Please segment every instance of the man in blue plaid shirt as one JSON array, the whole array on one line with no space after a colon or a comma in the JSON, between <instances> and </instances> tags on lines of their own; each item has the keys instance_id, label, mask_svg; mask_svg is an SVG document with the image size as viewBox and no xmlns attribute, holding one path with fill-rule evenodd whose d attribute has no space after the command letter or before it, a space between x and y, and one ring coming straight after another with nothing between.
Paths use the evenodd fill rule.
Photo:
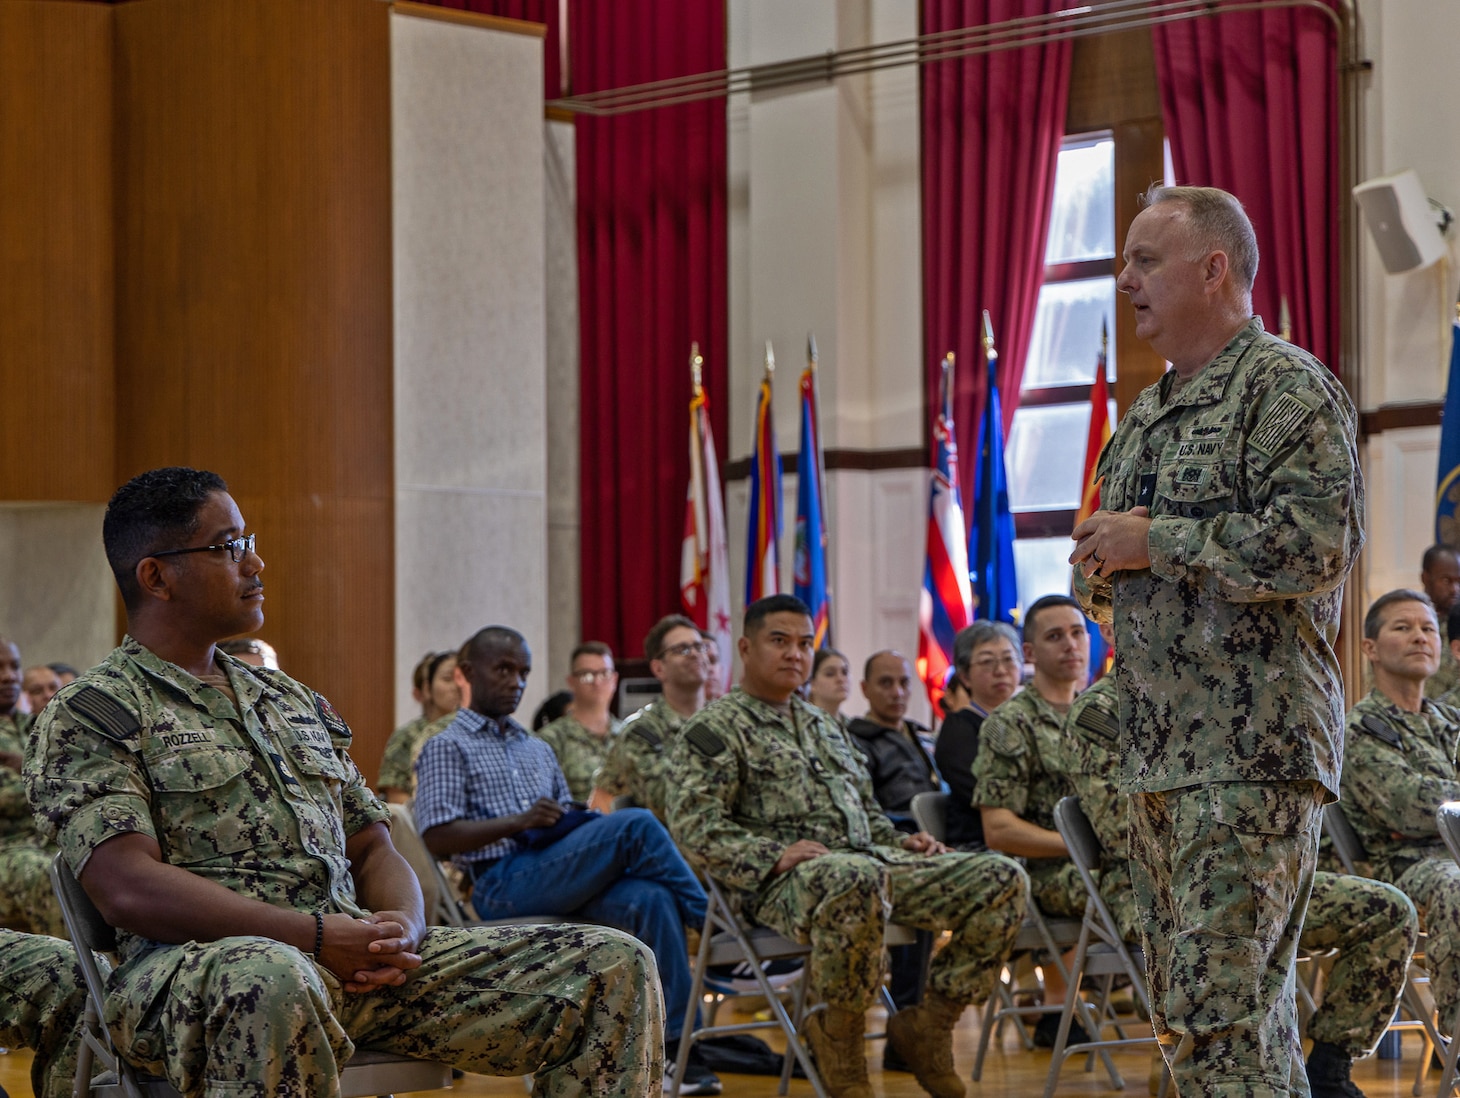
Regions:
<instances>
[{"instance_id":1,"label":"man in blue plaid shirt","mask_svg":"<svg viewBox=\"0 0 1460 1098\"><path fill-rule=\"evenodd\" d=\"M606 816L583 815L571 803L567 782L550 747L513 720L531 669L531 654L523 637L514 630L493 626L479 631L460 649L458 673L470 689L470 708L461 709L448 727L426 742L416 763L415 817L426 845L436 857L450 856L472 878L472 902L481 918L502 919L535 915L564 915L625 930L649 945L655 954L666 1002L666 1064L673 1065L691 986L684 926L703 924L707 897L660 822L646 809L624 809ZM720 1094L720 1083L692 1048L680 1094ZM672 1086L672 1067L666 1067L666 1091Z\"/></svg>"}]
</instances>

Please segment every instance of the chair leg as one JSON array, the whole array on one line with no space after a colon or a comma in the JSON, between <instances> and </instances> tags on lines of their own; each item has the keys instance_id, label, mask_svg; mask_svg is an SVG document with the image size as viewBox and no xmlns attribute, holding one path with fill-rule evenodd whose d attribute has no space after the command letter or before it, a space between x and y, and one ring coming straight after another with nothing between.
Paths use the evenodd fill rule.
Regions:
<instances>
[{"instance_id":1,"label":"chair leg","mask_svg":"<svg viewBox=\"0 0 1460 1098\"><path fill-rule=\"evenodd\" d=\"M982 1069L995 1026L995 1018L998 1008L999 998L1007 993L1001 976L996 992L990 995L986 1004L981 1029L979 1045L972 1077L973 1081L978 1082L981 1078Z\"/></svg>"}]
</instances>

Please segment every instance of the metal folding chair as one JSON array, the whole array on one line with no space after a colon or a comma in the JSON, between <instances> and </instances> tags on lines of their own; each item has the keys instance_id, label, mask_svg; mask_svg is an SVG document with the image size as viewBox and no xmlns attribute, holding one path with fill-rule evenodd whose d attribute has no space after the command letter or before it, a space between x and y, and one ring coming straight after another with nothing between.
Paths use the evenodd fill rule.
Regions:
<instances>
[{"instance_id":1,"label":"metal folding chair","mask_svg":"<svg viewBox=\"0 0 1460 1098\"><path fill-rule=\"evenodd\" d=\"M180 1093L165 1080L141 1074L119 1055L104 1023L105 986L95 954L115 954L115 930L107 924L60 855L51 864L50 875L86 986L87 998L74 1094L106 1098L181 1098ZM448 1089L451 1085L451 1071L447 1065L361 1049L343 1068L340 1078L342 1098L388 1098L396 1092Z\"/></svg>"},{"instance_id":2,"label":"metal folding chair","mask_svg":"<svg viewBox=\"0 0 1460 1098\"><path fill-rule=\"evenodd\" d=\"M1436 1011L1429 985L1429 978L1424 966L1424 934L1421 933L1407 973L1406 984L1401 1000L1401 1012L1409 1018L1397 1016L1387 1030L1396 1032L1419 1031L1424 1044L1411 1093L1417 1098L1422 1095L1433 1049L1445 1046L1435 1021ZM1338 802L1325 805L1323 824L1334 852L1347 874L1358 876L1373 876L1369 871L1369 856L1360 839Z\"/></svg>"},{"instance_id":3,"label":"metal folding chair","mask_svg":"<svg viewBox=\"0 0 1460 1098\"><path fill-rule=\"evenodd\" d=\"M678 1097L692 1043L707 1037L779 1027L788 1041L778 1094L787 1094L793 1061L799 1063L818 1098L827 1098L799 1029L805 1014L805 978L796 981L792 1011L788 1011L783 996L786 990L774 988L764 970L764 962L776 959L810 956L811 947L785 938L768 928L750 926L741 920L719 885L712 878L704 877L707 912L692 973L692 983L680 1039L672 1095ZM708 1024L695 1025L696 1012L705 993L705 975L711 966L736 963L746 961L771 1012L771 1020L717 1025L712 1015L707 1016Z\"/></svg>"},{"instance_id":4,"label":"metal folding chair","mask_svg":"<svg viewBox=\"0 0 1460 1098\"><path fill-rule=\"evenodd\" d=\"M1104 857L1099 840L1075 797L1067 796L1057 804L1053 817L1087 892L1087 902L1062 1012L1061 1021L1044 1092L1045 1098L1052 1096L1065 1060L1075 1054L1099 1052L1116 1089L1122 1089L1125 1084L1105 1050L1146 1045L1156 1047L1155 1035L1128 1038L1108 1008L1114 977L1124 975L1130 979L1133 993L1149 1018L1150 1004L1145 978L1144 960L1139 947L1132 948L1124 941L1111 911L1100 893L1095 871ZM1081 982L1085 976L1102 978L1103 992L1096 1008L1085 1002L1081 992ZM1092 1039L1072 1045L1067 1043L1072 1024L1076 1017ZM1115 1025L1116 1039L1100 1039L1101 1028ZM1164 1098L1170 1075L1163 1076L1160 1095Z\"/></svg>"}]
</instances>

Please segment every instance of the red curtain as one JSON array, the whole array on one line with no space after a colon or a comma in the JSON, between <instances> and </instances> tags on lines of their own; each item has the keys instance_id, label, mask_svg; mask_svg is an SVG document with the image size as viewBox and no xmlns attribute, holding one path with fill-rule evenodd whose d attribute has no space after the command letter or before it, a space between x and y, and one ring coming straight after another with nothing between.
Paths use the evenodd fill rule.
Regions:
<instances>
[{"instance_id":1,"label":"red curtain","mask_svg":"<svg viewBox=\"0 0 1460 1098\"><path fill-rule=\"evenodd\" d=\"M1044 267L1043 259L1059 148L1063 136L1069 84L1071 44L1063 42L927 64L922 70L922 157L924 337L926 405L937 407L940 361L949 350L958 356L954 414L961 440L958 476L968 494L978 442L973 436L986 400L987 380L982 360L981 311L988 309L1000 358L998 376L1006 433L1016 408ZM1067 6L1064 0L922 0L921 30L924 34L1050 13Z\"/></svg>"},{"instance_id":2,"label":"red curtain","mask_svg":"<svg viewBox=\"0 0 1460 1098\"><path fill-rule=\"evenodd\" d=\"M420 0L428 4L476 13L545 24L547 29L544 47L544 97L549 100L558 98L565 93L561 90L562 70L560 53L559 0Z\"/></svg>"},{"instance_id":3,"label":"red curtain","mask_svg":"<svg viewBox=\"0 0 1460 1098\"><path fill-rule=\"evenodd\" d=\"M1337 33L1333 21L1310 8L1224 14L1154 28L1153 34L1163 113L1177 183L1219 186L1241 199L1256 229L1261 258L1252 304L1270 331L1278 332L1282 296L1289 302L1293 342L1311 351L1331 368L1338 369L1340 286L1338 120Z\"/></svg>"},{"instance_id":4,"label":"red curtain","mask_svg":"<svg viewBox=\"0 0 1460 1098\"><path fill-rule=\"evenodd\" d=\"M727 450L728 363L727 130L723 98L607 118L576 118L580 332L582 636L602 640L624 655L639 656L644 635L659 616L679 610L680 549L687 487L691 341L698 341L705 360L713 430L721 454ZM724 0L570 0L572 84L575 94L726 68Z\"/></svg>"}]
</instances>

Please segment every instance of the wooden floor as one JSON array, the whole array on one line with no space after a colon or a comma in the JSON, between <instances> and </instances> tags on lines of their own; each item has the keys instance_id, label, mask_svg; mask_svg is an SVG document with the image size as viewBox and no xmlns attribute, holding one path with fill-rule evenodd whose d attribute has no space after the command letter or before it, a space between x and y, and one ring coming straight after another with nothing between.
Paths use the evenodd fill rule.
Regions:
<instances>
[{"instance_id":1,"label":"wooden floor","mask_svg":"<svg viewBox=\"0 0 1460 1098\"><path fill-rule=\"evenodd\" d=\"M1042 1093L1050 1059L1049 1052L1025 1052L1008 1029L1002 1045L989 1053L982 1082L969 1085L970 1098L1038 1098ZM1116 1066L1127 1078L1125 1091L1116 1092L1101 1069L1086 1075L1080 1062L1072 1061L1061 1078L1057 1096L1120 1094L1128 1098L1142 1098L1146 1093L1150 1058L1143 1049L1115 1054ZM1411 1033L1403 1037L1402 1061L1370 1059L1355 1065L1354 1080L1369 1098L1408 1098L1421 1052L1421 1042ZM924 1094L911 1075L880 1072L882 1041L868 1043L873 1087L882 1098L915 1098ZM453 1088L454 1095L499 1098L520 1098L525 1092L523 1080L468 1076ZM14 1098L33 1095L29 1084L30 1052L15 1051L0 1057L0 1084ZM972 1012L968 1012L955 1035L955 1053L960 1072L970 1078L977 1047L978 1025ZM724 1079L724 1095L739 1098L768 1098L776 1093L777 1079L728 1075ZM808 1098L812 1091L804 1081L792 1081L791 1098ZM1438 1070L1428 1074L1426 1095L1434 1096L1439 1083ZM880 1029L880 1015L873 1011L868 1022Z\"/></svg>"}]
</instances>

